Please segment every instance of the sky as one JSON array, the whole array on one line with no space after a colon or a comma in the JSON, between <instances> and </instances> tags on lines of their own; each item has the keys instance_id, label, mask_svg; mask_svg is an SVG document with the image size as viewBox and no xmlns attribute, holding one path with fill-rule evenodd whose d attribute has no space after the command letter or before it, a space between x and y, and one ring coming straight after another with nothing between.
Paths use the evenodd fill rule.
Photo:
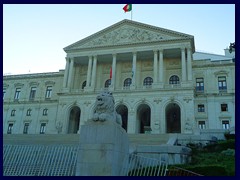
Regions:
<instances>
[{"instance_id":1,"label":"sky","mask_svg":"<svg viewBox=\"0 0 240 180\"><path fill-rule=\"evenodd\" d=\"M123 8L125 4L63 4L59 5L55 4L41 4L36 5L20 4L3 4L3 75L53 72L57 72L61 69L65 69L65 60L66 54L63 48L114 24L125 19L131 20L131 12L124 13ZM196 51L206 52L216 54L224 55L224 49L228 47L230 43L235 42L235 5L233 4L152 4L132 4L132 20L151 25L183 33L195 36L194 37Z\"/></svg>"}]
</instances>

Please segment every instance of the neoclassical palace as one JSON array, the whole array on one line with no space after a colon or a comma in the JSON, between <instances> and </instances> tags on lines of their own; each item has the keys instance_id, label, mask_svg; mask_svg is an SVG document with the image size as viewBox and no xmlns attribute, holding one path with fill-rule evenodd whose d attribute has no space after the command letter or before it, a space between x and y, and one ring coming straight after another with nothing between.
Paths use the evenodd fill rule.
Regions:
<instances>
[{"instance_id":1,"label":"neoclassical palace","mask_svg":"<svg viewBox=\"0 0 240 180\"><path fill-rule=\"evenodd\" d=\"M235 126L235 61L232 54L225 48L225 55L221 55L199 52L195 52L194 36L129 20L123 20L64 48L66 55L66 68L57 72L17 75L7 75L3 77L3 134L66 134L79 133L81 127L91 116L97 94L103 91L108 90L112 92L115 100L115 109L121 115L124 129L130 134L147 133L156 134L175 133L190 134L200 130L210 131L228 129Z\"/></svg>"}]
</instances>

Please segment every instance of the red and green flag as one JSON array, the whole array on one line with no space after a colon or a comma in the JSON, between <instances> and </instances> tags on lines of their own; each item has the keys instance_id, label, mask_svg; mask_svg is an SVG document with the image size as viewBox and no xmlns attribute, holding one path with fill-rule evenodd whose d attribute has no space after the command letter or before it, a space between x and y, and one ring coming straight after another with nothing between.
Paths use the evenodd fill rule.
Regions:
<instances>
[{"instance_id":1,"label":"red and green flag","mask_svg":"<svg viewBox=\"0 0 240 180\"><path fill-rule=\"evenodd\" d=\"M126 4L123 8L124 12L130 12L132 9L132 4Z\"/></svg>"}]
</instances>

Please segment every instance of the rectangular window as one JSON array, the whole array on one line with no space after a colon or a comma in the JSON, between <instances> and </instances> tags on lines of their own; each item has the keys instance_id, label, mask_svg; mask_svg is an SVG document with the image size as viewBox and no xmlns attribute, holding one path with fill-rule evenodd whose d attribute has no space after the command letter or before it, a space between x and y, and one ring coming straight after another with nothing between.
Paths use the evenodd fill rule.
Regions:
<instances>
[{"instance_id":1,"label":"rectangular window","mask_svg":"<svg viewBox=\"0 0 240 180\"><path fill-rule=\"evenodd\" d=\"M206 128L205 123L205 121L199 121L198 123L199 129L205 129Z\"/></svg>"},{"instance_id":2,"label":"rectangular window","mask_svg":"<svg viewBox=\"0 0 240 180\"><path fill-rule=\"evenodd\" d=\"M29 109L28 108L26 116L31 116L31 111L33 110Z\"/></svg>"},{"instance_id":3,"label":"rectangular window","mask_svg":"<svg viewBox=\"0 0 240 180\"><path fill-rule=\"evenodd\" d=\"M221 104L221 110L222 112L227 111L228 111L228 105L226 104Z\"/></svg>"},{"instance_id":4,"label":"rectangular window","mask_svg":"<svg viewBox=\"0 0 240 180\"><path fill-rule=\"evenodd\" d=\"M218 85L219 91L227 91L226 77L224 76L220 76L222 77L218 77Z\"/></svg>"},{"instance_id":5,"label":"rectangular window","mask_svg":"<svg viewBox=\"0 0 240 180\"><path fill-rule=\"evenodd\" d=\"M30 93L29 100L34 100L36 93L36 87L32 87Z\"/></svg>"},{"instance_id":6,"label":"rectangular window","mask_svg":"<svg viewBox=\"0 0 240 180\"><path fill-rule=\"evenodd\" d=\"M229 121L228 120L224 120L223 119L222 124L223 129L229 129Z\"/></svg>"},{"instance_id":7,"label":"rectangular window","mask_svg":"<svg viewBox=\"0 0 240 180\"><path fill-rule=\"evenodd\" d=\"M40 130L40 134L45 134L46 127L46 123L41 123Z\"/></svg>"},{"instance_id":8,"label":"rectangular window","mask_svg":"<svg viewBox=\"0 0 240 180\"><path fill-rule=\"evenodd\" d=\"M15 116L16 110L12 110L11 112L11 116Z\"/></svg>"},{"instance_id":9,"label":"rectangular window","mask_svg":"<svg viewBox=\"0 0 240 180\"><path fill-rule=\"evenodd\" d=\"M47 116L48 114L48 109L44 109L43 112L43 116Z\"/></svg>"},{"instance_id":10,"label":"rectangular window","mask_svg":"<svg viewBox=\"0 0 240 180\"><path fill-rule=\"evenodd\" d=\"M52 92L52 86L47 86L45 98L51 98Z\"/></svg>"},{"instance_id":11,"label":"rectangular window","mask_svg":"<svg viewBox=\"0 0 240 180\"><path fill-rule=\"evenodd\" d=\"M14 123L10 123L8 126L7 134L12 134L13 124Z\"/></svg>"},{"instance_id":12,"label":"rectangular window","mask_svg":"<svg viewBox=\"0 0 240 180\"><path fill-rule=\"evenodd\" d=\"M204 79L202 78L196 78L196 91L199 92L203 92L204 90Z\"/></svg>"},{"instance_id":13,"label":"rectangular window","mask_svg":"<svg viewBox=\"0 0 240 180\"><path fill-rule=\"evenodd\" d=\"M20 96L21 88L16 88L14 99L15 100L19 100Z\"/></svg>"},{"instance_id":14,"label":"rectangular window","mask_svg":"<svg viewBox=\"0 0 240 180\"><path fill-rule=\"evenodd\" d=\"M23 134L28 134L29 124L30 123L25 123L24 125Z\"/></svg>"},{"instance_id":15,"label":"rectangular window","mask_svg":"<svg viewBox=\"0 0 240 180\"><path fill-rule=\"evenodd\" d=\"M199 104L198 107L198 112L205 112L205 109L203 104Z\"/></svg>"}]
</instances>

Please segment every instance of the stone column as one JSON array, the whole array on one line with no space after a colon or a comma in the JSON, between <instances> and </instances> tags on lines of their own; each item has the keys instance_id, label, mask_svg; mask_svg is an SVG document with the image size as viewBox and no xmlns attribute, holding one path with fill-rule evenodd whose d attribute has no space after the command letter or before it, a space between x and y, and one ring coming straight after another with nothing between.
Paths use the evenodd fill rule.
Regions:
<instances>
[{"instance_id":1,"label":"stone column","mask_svg":"<svg viewBox=\"0 0 240 180\"><path fill-rule=\"evenodd\" d=\"M162 85L163 83L163 77L164 73L163 70L164 72L163 63L163 51L161 48L159 51L159 81Z\"/></svg>"},{"instance_id":2,"label":"stone column","mask_svg":"<svg viewBox=\"0 0 240 180\"><path fill-rule=\"evenodd\" d=\"M158 53L155 49L154 52L154 65L153 63L154 67L153 66L154 74L154 78L153 82L156 83L158 82L158 76L157 78L158 74L157 69L158 65L158 61L157 57Z\"/></svg>"},{"instance_id":3,"label":"stone column","mask_svg":"<svg viewBox=\"0 0 240 180\"><path fill-rule=\"evenodd\" d=\"M112 90L114 90L115 82L116 77L115 79L116 76L116 54L113 54L112 67L112 71L111 86Z\"/></svg>"},{"instance_id":4,"label":"stone column","mask_svg":"<svg viewBox=\"0 0 240 180\"><path fill-rule=\"evenodd\" d=\"M66 62L64 74L63 87L64 88L68 87L67 86L67 82L69 71L69 58L66 57Z\"/></svg>"},{"instance_id":5,"label":"stone column","mask_svg":"<svg viewBox=\"0 0 240 180\"><path fill-rule=\"evenodd\" d=\"M182 69L182 82L185 82L186 80L186 65L185 52L185 48L181 48L181 55Z\"/></svg>"},{"instance_id":6,"label":"stone column","mask_svg":"<svg viewBox=\"0 0 240 180\"><path fill-rule=\"evenodd\" d=\"M93 66L92 71L91 84L91 88L94 89L95 88L96 76L97 62L97 56L94 56Z\"/></svg>"},{"instance_id":7,"label":"stone column","mask_svg":"<svg viewBox=\"0 0 240 180\"><path fill-rule=\"evenodd\" d=\"M136 79L136 63L137 53L135 52L133 52L133 56L132 67L132 81L131 88L134 89L135 89Z\"/></svg>"},{"instance_id":8,"label":"stone column","mask_svg":"<svg viewBox=\"0 0 240 180\"><path fill-rule=\"evenodd\" d=\"M191 48L188 48L187 51L187 65L188 77L188 81L192 81L192 53Z\"/></svg>"},{"instance_id":9,"label":"stone column","mask_svg":"<svg viewBox=\"0 0 240 180\"><path fill-rule=\"evenodd\" d=\"M91 75L92 71L91 73L92 67L92 56L89 56L88 66L87 77L87 82L86 87L90 87L91 83L90 81L91 79Z\"/></svg>"},{"instance_id":10,"label":"stone column","mask_svg":"<svg viewBox=\"0 0 240 180\"><path fill-rule=\"evenodd\" d=\"M72 80L73 73L74 63L74 58L71 58L70 61L69 73L67 85L67 88L71 88Z\"/></svg>"}]
</instances>

